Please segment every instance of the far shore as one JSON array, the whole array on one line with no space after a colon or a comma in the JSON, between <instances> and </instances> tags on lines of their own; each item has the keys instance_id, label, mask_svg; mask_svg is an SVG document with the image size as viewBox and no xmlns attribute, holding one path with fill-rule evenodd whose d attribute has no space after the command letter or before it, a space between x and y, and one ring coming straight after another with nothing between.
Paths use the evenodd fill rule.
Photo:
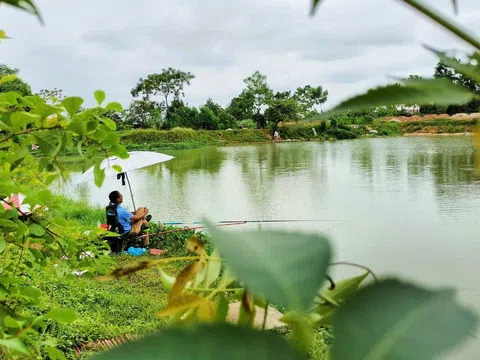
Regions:
<instances>
[{"instance_id":1,"label":"far shore","mask_svg":"<svg viewBox=\"0 0 480 360\"><path fill-rule=\"evenodd\" d=\"M408 137L417 136L473 136L473 133L471 132L465 132L463 133L406 133L402 135Z\"/></svg>"}]
</instances>

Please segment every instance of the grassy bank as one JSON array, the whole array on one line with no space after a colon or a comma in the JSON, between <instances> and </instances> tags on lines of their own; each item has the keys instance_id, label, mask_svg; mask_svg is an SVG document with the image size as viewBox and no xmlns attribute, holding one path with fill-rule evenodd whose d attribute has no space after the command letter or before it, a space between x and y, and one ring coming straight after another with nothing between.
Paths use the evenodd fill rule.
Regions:
<instances>
[{"instance_id":1,"label":"grassy bank","mask_svg":"<svg viewBox=\"0 0 480 360\"><path fill-rule=\"evenodd\" d=\"M402 122L390 122L379 120L369 124L360 125L352 124L340 124L333 126L329 121L326 126L319 123L302 123L280 126L278 130L283 141L318 141L351 139L380 136L401 136L405 134L454 134L472 132L479 120L467 120L435 119L433 120ZM141 150L160 151L194 149L209 146L221 146L240 145L260 143L268 143L273 140L269 129L252 129L218 130L209 131L180 128L175 128L170 130L159 130L147 129L123 131L118 132L122 142L129 151ZM60 158L62 164L77 164L83 159L74 151L73 151Z\"/></svg>"},{"instance_id":2,"label":"grassy bank","mask_svg":"<svg viewBox=\"0 0 480 360\"><path fill-rule=\"evenodd\" d=\"M69 358L77 358L78 354L76 350L83 349L84 345L104 340L114 339L126 334L141 336L160 329L165 326L165 320L155 316L166 304L168 296L162 285L157 271L153 269L138 272L114 281L97 281L96 276L105 274L117 268L143 260L157 259L160 257L150 255L135 257L124 255L112 255L99 257L95 272L79 276L69 274L59 275L54 259L41 267L23 268L17 276L27 279L28 284L41 290L42 294L38 305L29 309L36 315L43 315L52 309L67 308L74 310L78 318L73 324L64 324L51 321L47 322L47 326L39 336L41 340L54 344ZM105 209L100 207L91 207L84 202L78 202L56 195L53 200L57 205L46 213L47 220L60 217L80 226L96 227L97 222L105 222ZM182 231L155 236L151 240L153 247L165 249L165 256L187 256L186 240L193 235L194 231ZM166 272L175 275L186 265L184 261L161 266ZM6 266L17 261L21 254L13 247L2 266ZM164 227L160 224L152 223L151 233L178 229L170 226ZM207 250L211 252L211 241L203 234L199 233L199 238L207 244Z\"/></svg>"},{"instance_id":3,"label":"grassy bank","mask_svg":"<svg viewBox=\"0 0 480 360\"><path fill-rule=\"evenodd\" d=\"M441 119L436 119L434 120L409 122L401 123L402 131L405 134L443 134L468 133L472 132L478 123L478 119L470 120L463 120Z\"/></svg>"}]
</instances>

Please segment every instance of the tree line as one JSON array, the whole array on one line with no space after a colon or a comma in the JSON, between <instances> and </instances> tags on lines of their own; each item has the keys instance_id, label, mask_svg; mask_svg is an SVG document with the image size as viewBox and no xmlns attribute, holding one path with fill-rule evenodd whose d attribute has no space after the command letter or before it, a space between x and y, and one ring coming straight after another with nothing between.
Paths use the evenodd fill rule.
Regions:
<instances>
[{"instance_id":1,"label":"tree line","mask_svg":"<svg viewBox=\"0 0 480 360\"><path fill-rule=\"evenodd\" d=\"M269 126L276 127L280 121L296 121L313 116L319 113L318 106L325 103L328 97L328 91L321 86L310 86L299 87L294 91L274 91L267 82L267 76L257 71L243 80L245 86L241 93L232 99L227 106L223 107L209 98L206 103L198 107L190 106L185 101L185 90L195 78L192 73L169 67L158 73L150 74L144 78L140 78L137 83L131 90L132 100L128 108L121 112L109 111L106 115L116 122L119 129L141 128L170 129L176 127L211 130L245 127L254 128L265 128ZM18 79L0 86L0 92L17 91L23 96L32 95L32 88L19 77ZM64 97L61 89L44 90L38 92L48 103L60 102ZM0 75L18 74L19 70L0 64Z\"/></svg>"},{"instance_id":2,"label":"tree line","mask_svg":"<svg viewBox=\"0 0 480 360\"><path fill-rule=\"evenodd\" d=\"M319 107L328 100L328 91L321 86L306 85L293 91L274 91L267 81L267 76L257 71L243 80L244 87L241 93L231 99L227 106L223 107L210 98L200 107L190 106L185 100L185 90L196 77L192 73L169 67L158 73L154 73L139 79L137 83L131 90L132 100L127 109L119 111L108 110L104 115L115 121L119 129L137 129L141 128L168 129L176 127L210 130L220 130L240 128L276 128L280 122L290 122L313 118L320 113ZM334 122L363 124L371 123L374 119L389 116L410 116L412 112L402 107L392 106L359 111L336 114L330 119ZM449 56L444 62L439 61L434 70L433 78L446 78L471 90L480 94L480 83L456 70L463 63L458 59ZM464 104L457 105L417 104L420 115L433 114L475 113L480 110L480 98L475 98ZM0 85L0 92L16 91L23 96L33 95L30 85L20 78ZM59 102L65 97L61 89L43 89L38 94L51 104ZM0 75L17 75L20 70L0 64ZM410 75L408 81L422 80L419 75Z\"/></svg>"}]
</instances>

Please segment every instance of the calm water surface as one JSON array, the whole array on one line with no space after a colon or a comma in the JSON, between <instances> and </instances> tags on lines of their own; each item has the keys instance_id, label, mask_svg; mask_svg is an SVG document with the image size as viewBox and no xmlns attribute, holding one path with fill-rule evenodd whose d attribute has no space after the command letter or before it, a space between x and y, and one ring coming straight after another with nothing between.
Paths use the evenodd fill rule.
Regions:
<instances>
[{"instance_id":1,"label":"calm water surface","mask_svg":"<svg viewBox=\"0 0 480 360\"><path fill-rule=\"evenodd\" d=\"M261 229L288 229L329 234L338 260L351 261L367 265L383 276L400 275L405 279L435 287L456 287L461 301L480 312L480 284L478 280L480 255L479 227L480 193L480 182L473 172L474 150L471 139L464 137L423 137L377 139L330 142L287 143L204 149L171 152L176 158L172 161L129 173L137 205L148 206L154 218L164 221L199 221L205 216L214 221L230 220L311 219L324 221L302 223L262 224ZM115 179L107 179L103 187L97 190L91 183L78 186L66 185L61 189L76 198L86 198L93 204L106 205L108 193L116 188L124 193L126 205L131 207L128 191ZM480 342L478 334L459 353L448 358L465 359L480 359ZM356 274L354 270L336 268L333 275L338 277ZM258 224L231 226L230 230L258 229Z\"/></svg>"}]
</instances>

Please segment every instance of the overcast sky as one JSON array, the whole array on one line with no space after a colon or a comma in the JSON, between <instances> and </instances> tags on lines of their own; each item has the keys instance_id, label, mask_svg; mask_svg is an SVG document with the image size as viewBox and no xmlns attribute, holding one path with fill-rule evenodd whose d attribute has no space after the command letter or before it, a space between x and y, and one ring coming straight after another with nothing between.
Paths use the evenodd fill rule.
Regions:
<instances>
[{"instance_id":1,"label":"overcast sky","mask_svg":"<svg viewBox=\"0 0 480 360\"><path fill-rule=\"evenodd\" d=\"M370 87L388 82L391 76L406 76L410 74L431 75L436 61L435 57L421 47L422 42L441 49L462 48L463 44L406 7L398 0L325 0L313 18L309 16L310 4L309 0L47 0L36 0L46 22L43 27L34 17L24 12L0 7L0 25L13 39L0 44L0 62L21 69L21 76L37 91L43 88L62 88L65 94L82 96L92 105L94 89L105 89L109 100L128 105L131 100L130 90L140 77L170 67L192 72L196 77L185 92L187 103L199 106L210 97L224 106L243 89L243 79L258 70L267 75L269 83L275 91L289 90L307 84L324 86L330 92L327 108L350 95L362 92ZM480 35L480 0L460 0L460 16L456 19ZM445 12L452 16L451 0L429 0Z\"/></svg>"}]
</instances>

